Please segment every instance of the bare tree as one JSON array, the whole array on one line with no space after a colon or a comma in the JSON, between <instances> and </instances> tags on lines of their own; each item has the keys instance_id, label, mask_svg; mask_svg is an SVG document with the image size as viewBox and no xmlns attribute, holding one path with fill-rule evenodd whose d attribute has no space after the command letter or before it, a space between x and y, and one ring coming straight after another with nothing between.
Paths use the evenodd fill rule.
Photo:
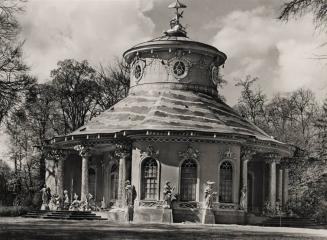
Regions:
<instances>
[{"instance_id":1,"label":"bare tree","mask_svg":"<svg viewBox=\"0 0 327 240\"><path fill-rule=\"evenodd\" d=\"M264 116L264 105L266 101L266 95L262 93L261 89L253 90L253 85L258 79L259 78L254 78L249 75L243 80L242 79L238 79L236 84L234 85L241 87L241 95L235 108L236 108L239 113L246 118L255 124L259 126L261 125L262 119Z\"/></svg>"},{"instance_id":2,"label":"bare tree","mask_svg":"<svg viewBox=\"0 0 327 240\"><path fill-rule=\"evenodd\" d=\"M282 20L288 21L290 18L294 18L301 17L305 14L309 12L312 12L314 16L314 23L315 21L317 27L325 27L327 23L327 2L323 0L293 0L287 2L283 4L281 15L280 13L279 19Z\"/></svg>"},{"instance_id":3,"label":"bare tree","mask_svg":"<svg viewBox=\"0 0 327 240\"><path fill-rule=\"evenodd\" d=\"M129 66L122 60L116 59L115 65L110 65L106 67L101 65L97 73L97 81L99 88L99 93L97 98L97 102L102 111L107 109L119 101L123 98L127 96L129 89L130 82L130 78L129 74L130 74Z\"/></svg>"},{"instance_id":4,"label":"bare tree","mask_svg":"<svg viewBox=\"0 0 327 240\"><path fill-rule=\"evenodd\" d=\"M2 0L0 3L0 124L19 98L19 94L24 91L33 83L32 78L26 76L27 67L22 60L22 53L21 51L22 43L17 43L16 39L19 28L15 15L23 9L20 6L20 1L11 0L13 1Z\"/></svg>"}]
</instances>

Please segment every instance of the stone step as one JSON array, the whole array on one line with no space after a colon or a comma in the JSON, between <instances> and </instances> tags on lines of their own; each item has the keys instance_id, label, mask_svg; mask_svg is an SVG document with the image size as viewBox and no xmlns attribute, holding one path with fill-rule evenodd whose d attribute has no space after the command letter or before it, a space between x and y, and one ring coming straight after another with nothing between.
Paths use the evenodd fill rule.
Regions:
<instances>
[{"instance_id":1,"label":"stone step","mask_svg":"<svg viewBox=\"0 0 327 240\"><path fill-rule=\"evenodd\" d=\"M84 211L86 212L80 211L69 211L65 210L57 211L43 211L39 210L41 211L33 211L29 212L22 217L36 218L53 219L57 219L76 220L108 220L105 218L100 217L102 216L98 216L90 211Z\"/></svg>"}]
</instances>

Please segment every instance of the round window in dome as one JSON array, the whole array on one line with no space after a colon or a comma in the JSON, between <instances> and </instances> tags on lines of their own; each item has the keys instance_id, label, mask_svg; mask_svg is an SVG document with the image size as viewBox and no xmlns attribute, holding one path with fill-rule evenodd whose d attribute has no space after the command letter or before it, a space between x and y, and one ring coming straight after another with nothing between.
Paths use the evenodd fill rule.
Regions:
<instances>
[{"instance_id":1,"label":"round window in dome","mask_svg":"<svg viewBox=\"0 0 327 240\"><path fill-rule=\"evenodd\" d=\"M143 61L138 61L134 64L133 71L133 75L137 83L139 82L143 75L144 68L144 64Z\"/></svg>"},{"instance_id":2,"label":"round window in dome","mask_svg":"<svg viewBox=\"0 0 327 240\"><path fill-rule=\"evenodd\" d=\"M183 60L178 59L174 61L173 60L171 67L172 65L171 71L174 76L179 79L186 77L186 76L188 73L188 71L189 67L187 62Z\"/></svg>"},{"instance_id":3,"label":"round window in dome","mask_svg":"<svg viewBox=\"0 0 327 240\"><path fill-rule=\"evenodd\" d=\"M134 73L135 78L138 79L141 77L142 73L142 69L140 65L139 64L135 66Z\"/></svg>"},{"instance_id":4,"label":"round window in dome","mask_svg":"<svg viewBox=\"0 0 327 240\"><path fill-rule=\"evenodd\" d=\"M211 70L211 79L214 84L217 85L219 81L219 68L217 66L213 66Z\"/></svg>"}]
</instances>

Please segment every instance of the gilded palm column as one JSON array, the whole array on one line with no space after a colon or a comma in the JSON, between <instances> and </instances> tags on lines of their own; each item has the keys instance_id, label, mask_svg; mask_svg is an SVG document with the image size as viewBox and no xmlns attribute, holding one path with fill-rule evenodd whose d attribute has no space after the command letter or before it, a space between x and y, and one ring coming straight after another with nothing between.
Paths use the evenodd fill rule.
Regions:
<instances>
[{"instance_id":1,"label":"gilded palm column","mask_svg":"<svg viewBox=\"0 0 327 240\"><path fill-rule=\"evenodd\" d=\"M274 153L270 153L266 155L266 161L269 165L269 199L270 205L272 209L275 209L276 205L276 164L279 163L280 159L280 157L278 154Z\"/></svg>"},{"instance_id":2,"label":"gilded palm column","mask_svg":"<svg viewBox=\"0 0 327 240\"><path fill-rule=\"evenodd\" d=\"M89 193L89 188L88 183L89 185L88 176L88 170L89 160L91 155L91 151L90 148L80 145L78 145L73 148L78 151L82 159L82 165L81 184L81 201L86 201L88 193Z\"/></svg>"},{"instance_id":3,"label":"gilded palm column","mask_svg":"<svg viewBox=\"0 0 327 240\"><path fill-rule=\"evenodd\" d=\"M119 158L119 168L118 187L118 199L117 203L118 207L124 207L125 205L125 184L128 176L127 171L127 161L130 156L131 152L131 150L129 146L124 144L116 144L116 148L114 153L115 157Z\"/></svg>"},{"instance_id":4,"label":"gilded palm column","mask_svg":"<svg viewBox=\"0 0 327 240\"><path fill-rule=\"evenodd\" d=\"M240 208L244 210L245 211L247 211L248 201L247 196L249 195L247 194L248 188L247 180L248 170L248 162L254 157L252 156L256 153L254 151L249 149L243 148L241 153L242 169L242 185L240 203Z\"/></svg>"},{"instance_id":5,"label":"gilded palm column","mask_svg":"<svg viewBox=\"0 0 327 240\"><path fill-rule=\"evenodd\" d=\"M278 186L277 199L278 200L280 204L282 204L283 188L283 168L282 170L281 165L279 165L278 173L277 186Z\"/></svg>"},{"instance_id":6,"label":"gilded palm column","mask_svg":"<svg viewBox=\"0 0 327 240\"><path fill-rule=\"evenodd\" d=\"M288 192L289 176L289 171L287 167L285 166L283 166L283 184L282 182L283 187L283 191L282 202L283 206L286 206L288 199Z\"/></svg>"},{"instance_id":7,"label":"gilded palm column","mask_svg":"<svg viewBox=\"0 0 327 240\"><path fill-rule=\"evenodd\" d=\"M56 173L56 194L61 198L59 199L63 199L64 183L64 163L66 156L66 152L62 150L58 149L51 150L51 153L50 153L54 158L57 164Z\"/></svg>"}]
</instances>

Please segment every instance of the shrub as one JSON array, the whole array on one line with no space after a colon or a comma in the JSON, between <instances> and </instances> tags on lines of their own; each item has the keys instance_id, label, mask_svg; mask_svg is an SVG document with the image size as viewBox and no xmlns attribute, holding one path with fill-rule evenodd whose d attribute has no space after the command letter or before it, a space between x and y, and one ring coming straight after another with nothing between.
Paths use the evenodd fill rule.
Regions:
<instances>
[{"instance_id":1,"label":"shrub","mask_svg":"<svg viewBox=\"0 0 327 240\"><path fill-rule=\"evenodd\" d=\"M13 217L20 216L26 214L29 210L29 208L20 206L0 206L0 216Z\"/></svg>"}]
</instances>

